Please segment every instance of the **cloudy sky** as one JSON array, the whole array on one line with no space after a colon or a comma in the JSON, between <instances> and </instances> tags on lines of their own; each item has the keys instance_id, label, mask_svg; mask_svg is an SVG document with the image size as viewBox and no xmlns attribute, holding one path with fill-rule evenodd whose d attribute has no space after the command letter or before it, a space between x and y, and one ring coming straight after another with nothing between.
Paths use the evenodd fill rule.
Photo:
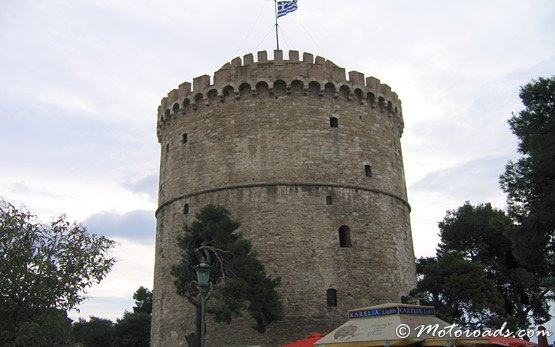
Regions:
<instances>
[{"instance_id":1,"label":"cloudy sky","mask_svg":"<svg viewBox=\"0 0 555 347\"><path fill-rule=\"evenodd\" d=\"M156 111L161 98L184 81L213 72L236 56L275 48L273 29L274 2L265 0L145 0L19 1L0 0L0 196L17 205L22 204L46 221L61 213L88 225L90 231L103 234L119 242L113 254L120 260L106 280L89 291L90 297L72 317L92 315L114 319L133 307L132 294L140 285L152 288L159 149L156 137ZM555 75L555 2L551 0L378 1L360 0L299 0L299 10L280 19L282 49L306 51L328 58L343 67L377 77L392 87L402 99L405 128L402 142L416 256L433 256L438 240L437 224L449 209L456 208L468 200L473 203L490 202L503 209L506 199L498 187L498 178L508 160L516 158L516 140L507 125L507 119L522 108L518 97L519 87L536 78Z\"/></svg>"}]
</instances>

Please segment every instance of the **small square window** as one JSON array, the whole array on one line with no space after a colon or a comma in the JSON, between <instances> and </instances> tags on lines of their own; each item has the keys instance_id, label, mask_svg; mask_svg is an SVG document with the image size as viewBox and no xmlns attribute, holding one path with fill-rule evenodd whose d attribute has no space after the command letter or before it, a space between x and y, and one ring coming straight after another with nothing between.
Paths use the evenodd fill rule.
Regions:
<instances>
[{"instance_id":1,"label":"small square window","mask_svg":"<svg viewBox=\"0 0 555 347\"><path fill-rule=\"evenodd\" d=\"M338 119L335 117L330 117L330 127L334 128L338 128Z\"/></svg>"},{"instance_id":2,"label":"small square window","mask_svg":"<svg viewBox=\"0 0 555 347\"><path fill-rule=\"evenodd\" d=\"M342 248L348 248L352 247L352 244L350 234L350 229L347 225L343 225L339 228L338 232L339 242L339 246Z\"/></svg>"},{"instance_id":3,"label":"small square window","mask_svg":"<svg viewBox=\"0 0 555 347\"><path fill-rule=\"evenodd\" d=\"M330 307L337 307L337 292L335 289L329 288L331 289L327 289L326 293L327 299L327 306Z\"/></svg>"},{"instance_id":4,"label":"small square window","mask_svg":"<svg viewBox=\"0 0 555 347\"><path fill-rule=\"evenodd\" d=\"M366 177L372 177L372 169L370 165L365 165L365 173Z\"/></svg>"}]
</instances>

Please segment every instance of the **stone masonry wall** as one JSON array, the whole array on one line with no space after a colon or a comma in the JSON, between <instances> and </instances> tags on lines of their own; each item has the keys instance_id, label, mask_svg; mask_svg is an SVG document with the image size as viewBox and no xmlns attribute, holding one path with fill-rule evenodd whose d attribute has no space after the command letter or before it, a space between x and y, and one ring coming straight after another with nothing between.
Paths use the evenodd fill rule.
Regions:
<instances>
[{"instance_id":1,"label":"stone masonry wall","mask_svg":"<svg viewBox=\"0 0 555 347\"><path fill-rule=\"evenodd\" d=\"M210 203L223 205L230 210L233 217L242 223L240 230L250 240L269 274L282 277L281 293L286 319L272 325L264 335L256 333L247 317L236 321L229 326L209 323L207 346L275 345L303 337L311 331L328 332L345 320L347 309L393 301L397 302L415 286L414 258L400 142L403 126L400 100L390 88L372 77L366 78L359 72L349 72L349 81L345 77L345 70L322 58L305 53L301 62L297 51L289 51L289 60L284 60L282 51L274 51L274 61L267 61L266 52L259 52L257 63L250 54L233 60L216 72L212 85L207 75L195 78L192 86L186 82L162 100L158 116L158 137L161 147L159 206L157 213L157 231L152 338L153 346L180 345L193 327L193 307L183 298L176 295L170 268L178 259L176 237L203 206ZM340 247L338 233L340 226L348 226L352 247ZM327 307L326 289L336 289L338 307Z\"/></svg>"}]
</instances>

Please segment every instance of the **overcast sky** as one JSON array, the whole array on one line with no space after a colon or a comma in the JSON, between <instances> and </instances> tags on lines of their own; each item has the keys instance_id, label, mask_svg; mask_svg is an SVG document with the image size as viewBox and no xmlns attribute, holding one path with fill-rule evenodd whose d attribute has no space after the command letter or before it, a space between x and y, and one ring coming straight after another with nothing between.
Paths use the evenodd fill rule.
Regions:
<instances>
[{"instance_id":1,"label":"overcast sky","mask_svg":"<svg viewBox=\"0 0 555 347\"><path fill-rule=\"evenodd\" d=\"M0 0L0 196L17 205L23 205L46 221L61 212L88 225L91 232L102 233L119 242L113 254L120 260L106 279L89 291L90 297L72 317L92 315L114 319L133 307L132 294L140 285L152 288L159 152L156 136L156 111L161 98L184 81L213 72L238 55L274 48L274 2L265 0L150 1L146 0L16 1ZM523 109L518 97L519 87L541 76L555 75L555 2L551 0L378 1L362 0L298 0L299 10L280 19L282 48L310 52L334 61L336 65L377 77L398 93L402 101L405 126L402 142L416 256L434 256L438 238L437 222L443 219L447 210L455 209L468 200L473 203L492 202L497 208L505 208L505 198L497 182L508 160L516 158L516 140L506 123L511 114Z\"/></svg>"}]
</instances>

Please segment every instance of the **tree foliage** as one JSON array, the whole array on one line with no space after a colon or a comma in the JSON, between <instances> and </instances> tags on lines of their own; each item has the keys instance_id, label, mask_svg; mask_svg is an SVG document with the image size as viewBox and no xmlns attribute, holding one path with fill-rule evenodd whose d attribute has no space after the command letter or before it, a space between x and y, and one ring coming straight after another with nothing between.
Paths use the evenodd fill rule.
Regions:
<instances>
[{"instance_id":1,"label":"tree foliage","mask_svg":"<svg viewBox=\"0 0 555 347\"><path fill-rule=\"evenodd\" d=\"M69 340L71 325L71 320L64 311L55 309L42 309L35 311L35 320L27 320L19 325L17 332L12 339L8 339L14 346L39 347L67 346Z\"/></svg>"},{"instance_id":2,"label":"tree foliage","mask_svg":"<svg viewBox=\"0 0 555 347\"><path fill-rule=\"evenodd\" d=\"M282 306L276 290L280 283L280 278L270 278L266 273L264 267L256 257L256 253L252 251L251 243L236 232L240 224L232 219L226 209L220 206L208 205L196 215L196 219L190 226L186 226L184 233L179 239L179 246L181 250L181 257L178 263L172 267L172 274L176 277L175 284L178 294L187 298L197 309L197 331L190 339L197 340L200 333L200 320L198 296L194 266L199 264L201 257L205 258L212 268L210 275L211 286L207 295L208 301L207 312L214 315L215 321L228 323L236 316L240 316L242 311L248 311L256 323L255 329L260 332L264 332L268 324L283 317Z\"/></svg>"},{"instance_id":3,"label":"tree foliage","mask_svg":"<svg viewBox=\"0 0 555 347\"><path fill-rule=\"evenodd\" d=\"M467 202L462 207L448 212L443 221L439 223L441 240L438 249L436 258L419 259L417 269L421 277L418 283L417 294L428 303L434 305L443 319L468 326L496 328L507 322L511 328L528 328L531 320L537 323L543 323L550 318L548 303L545 295L549 290L540 274L526 267L514 256L513 245L510 238L515 226L509 217L502 211L494 208L489 204L485 204L474 206Z\"/></svg>"},{"instance_id":4,"label":"tree foliage","mask_svg":"<svg viewBox=\"0 0 555 347\"><path fill-rule=\"evenodd\" d=\"M430 305L435 307L439 318L449 322L455 322L464 326L476 326L486 325L494 319L496 312L502 311L502 297L496 292L493 282L487 278L483 271L483 264L469 261L459 254L455 253L445 253L437 258L420 258L417 262L417 271L420 276L415 293L420 299L422 304Z\"/></svg>"},{"instance_id":5,"label":"tree foliage","mask_svg":"<svg viewBox=\"0 0 555 347\"><path fill-rule=\"evenodd\" d=\"M147 347L150 345L150 341L152 302L153 296L151 291L147 288L141 286L134 292L133 297L135 301L135 305L133 308L133 312L124 312L123 318L117 320L115 327L114 338L113 345L123 347L139 347L143 346Z\"/></svg>"},{"instance_id":6,"label":"tree foliage","mask_svg":"<svg viewBox=\"0 0 555 347\"><path fill-rule=\"evenodd\" d=\"M108 319L104 319L91 316L89 320L80 319L76 322L73 323L72 330L72 342L80 343L85 347L108 347L112 346L114 331L114 325L112 321Z\"/></svg>"},{"instance_id":7,"label":"tree foliage","mask_svg":"<svg viewBox=\"0 0 555 347\"><path fill-rule=\"evenodd\" d=\"M54 220L48 225L41 224L35 216L0 199L0 319L6 324L2 324L2 341L13 341L25 326L36 324L42 325L41 316L59 310L64 312L73 308L85 299L84 292L87 288L103 279L114 264L114 258L108 256L108 251L113 247L114 242L103 237L88 233L84 226L76 223L71 224L62 216Z\"/></svg>"},{"instance_id":8,"label":"tree foliage","mask_svg":"<svg viewBox=\"0 0 555 347\"><path fill-rule=\"evenodd\" d=\"M81 344L86 347L139 347L143 346L148 347L150 343L151 310L152 308L152 292L146 288L141 286L133 295L135 301L135 305L132 312L125 312L122 318L117 320L115 324L110 320L94 317L90 317L89 321L81 319L73 324L72 331L72 342Z\"/></svg>"},{"instance_id":9,"label":"tree foliage","mask_svg":"<svg viewBox=\"0 0 555 347\"><path fill-rule=\"evenodd\" d=\"M133 298L135 301L135 305L133 308L133 313L143 313L152 314L152 298L153 300L152 292L147 288L140 286L137 291L133 294Z\"/></svg>"},{"instance_id":10,"label":"tree foliage","mask_svg":"<svg viewBox=\"0 0 555 347\"><path fill-rule=\"evenodd\" d=\"M150 313L140 312L129 313L131 312L125 312L123 318L118 319L115 325L113 345L119 347L148 347L150 344L150 337L151 317Z\"/></svg>"},{"instance_id":11,"label":"tree foliage","mask_svg":"<svg viewBox=\"0 0 555 347\"><path fill-rule=\"evenodd\" d=\"M516 255L529 266L552 277L555 275L555 76L550 78L541 78L528 84L521 88L520 97L525 107L518 115L514 115L509 121L510 127L518 139L518 150L523 156L517 161L508 163L505 173L501 177L500 181L502 189L508 194L509 215L519 224L512 237L516 246Z\"/></svg>"}]
</instances>

